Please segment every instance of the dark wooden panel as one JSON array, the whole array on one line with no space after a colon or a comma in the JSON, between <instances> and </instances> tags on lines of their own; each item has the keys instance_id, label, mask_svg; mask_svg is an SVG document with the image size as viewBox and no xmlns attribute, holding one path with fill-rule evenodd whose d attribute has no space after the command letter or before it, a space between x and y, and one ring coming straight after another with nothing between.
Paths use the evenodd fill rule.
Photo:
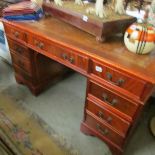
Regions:
<instances>
[{"instance_id":1,"label":"dark wooden panel","mask_svg":"<svg viewBox=\"0 0 155 155\"><path fill-rule=\"evenodd\" d=\"M51 58L46 57L43 55L38 53L37 55L35 52L35 61L34 65L36 73L37 78L39 82L45 81L47 80L51 81L53 78L54 77L61 76L62 79L66 77L64 76L68 76L66 75L73 72L73 71L65 66L55 61L50 59Z\"/></svg>"}]
</instances>

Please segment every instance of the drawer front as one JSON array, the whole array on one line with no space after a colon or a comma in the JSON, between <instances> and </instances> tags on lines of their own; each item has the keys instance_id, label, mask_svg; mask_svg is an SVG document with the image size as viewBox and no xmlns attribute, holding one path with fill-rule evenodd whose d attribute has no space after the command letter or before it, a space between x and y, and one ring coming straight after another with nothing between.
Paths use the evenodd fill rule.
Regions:
<instances>
[{"instance_id":1,"label":"drawer front","mask_svg":"<svg viewBox=\"0 0 155 155\"><path fill-rule=\"evenodd\" d=\"M96 115L94 116L96 116L103 121L107 123L113 128L115 129L120 133L124 135L126 135L128 130L130 126L130 123L121 118L115 114L106 109L104 106L99 103L95 103L95 102L91 100L87 100L87 104L86 106L87 110L94 114Z\"/></svg>"},{"instance_id":2,"label":"drawer front","mask_svg":"<svg viewBox=\"0 0 155 155\"><path fill-rule=\"evenodd\" d=\"M73 65L76 65L77 61L76 63L77 59L76 61L76 55L73 53L72 53L65 49L60 47L56 47L55 45L54 49L55 48L53 52L55 56L56 56L62 60L66 63Z\"/></svg>"},{"instance_id":3,"label":"drawer front","mask_svg":"<svg viewBox=\"0 0 155 155\"><path fill-rule=\"evenodd\" d=\"M32 84L36 84L37 82L36 78L34 76L33 79L30 75L26 74L28 73L26 72L19 67L15 64L13 64L13 67L16 75L22 77L23 80L28 82Z\"/></svg>"},{"instance_id":4,"label":"drawer front","mask_svg":"<svg viewBox=\"0 0 155 155\"><path fill-rule=\"evenodd\" d=\"M60 58L64 61L71 64L77 66L75 67L79 67L79 68L84 70L87 71L88 67L88 58L84 56L78 54L71 51L69 51L65 49L60 47L56 47L54 52L54 56L55 55Z\"/></svg>"},{"instance_id":5,"label":"drawer front","mask_svg":"<svg viewBox=\"0 0 155 155\"><path fill-rule=\"evenodd\" d=\"M86 114L86 118L85 122L88 126L94 130L100 135L104 138L108 139L114 143L120 146L120 147L123 146L124 140L124 138L122 137L117 133L108 127L103 123L102 123L93 117L89 115L91 114Z\"/></svg>"},{"instance_id":6,"label":"drawer front","mask_svg":"<svg viewBox=\"0 0 155 155\"><path fill-rule=\"evenodd\" d=\"M92 74L93 74L103 79L109 83L116 86L124 89L139 97L141 97L143 91L146 83L145 82L140 80L140 79L135 78L115 70L111 68L104 65L101 65L100 63L93 61L92 64L93 62L92 70Z\"/></svg>"},{"instance_id":7,"label":"drawer front","mask_svg":"<svg viewBox=\"0 0 155 155\"><path fill-rule=\"evenodd\" d=\"M12 39L8 39L8 42L10 50L11 50L16 54L21 55L19 56L24 56L26 58L31 59L31 55L32 56L31 52L29 52L28 48L24 46L23 46L15 41L11 40Z\"/></svg>"},{"instance_id":8,"label":"drawer front","mask_svg":"<svg viewBox=\"0 0 155 155\"><path fill-rule=\"evenodd\" d=\"M81 55L73 51L70 51L66 48L60 46L53 43L48 43L48 41L40 39L33 37L29 37L29 39L28 43L37 49L39 49L49 53L49 54L53 54L52 55L57 57L60 60L67 64L70 64L80 68L81 69L85 70L86 72L88 68L88 57Z\"/></svg>"},{"instance_id":9,"label":"drawer front","mask_svg":"<svg viewBox=\"0 0 155 155\"><path fill-rule=\"evenodd\" d=\"M86 71L88 70L88 57L80 55L81 54L78 54L75 52L70 51L69 60L69 61L71 63L73 62L71 61L70 60L72 60L72 59L73 57L75 61L74 64L78 67Z\"/></svg>"},{"instance_id":10,"label":"drawer front","mask_svg":"<svg viewBox=\"0 0 155 155\"><path fill-rule=\"evenodd\" d=\"M132 118L135 114L138 108L138 104L132 102L125 99L121 97L116 94L115 94L103 86L101 86L91 81L89 81L89 90L88 92L102 101L107 105L109 105L109 106L114 108L122 112L123 113L124 113Z\"/></svg>"},{"instance_id":11,"label":"drawer front","mask_svg":"<svg viewBox=\"0 0 155 155\"><path fill-rule=\"evenodd\" d=\"M26 35L23 31L18 29L19 28L15 28L7 24L5 24L5 30L6 34L13 38L14 39L21 40L25 42L26 42Z\"/></svg>"},{"instance_id":12,"label":"drawer front","mask_svg":"<svg viewBox=\"0 0 155 155\"><path fill-rule=\"evenodd\" d=\"M11 55L13 64L15 64L27 72L27 75L28 73L31 77L32 73L32 67L31 62L27 61L27 59L22 58L18 56L11 51Z\"/></svg>"},{"instance_id":13,"label":"drawer front","mask_svg":"<svg viewBox=\"0 0 155 155\"><path fill-rule=\"evenodd\" d=\"M42 40L32 36L29 36L28 41L28 43L32 46L37 49L44 50L45 51L50 50L50 43L49 45L46 41L45 43L45 40Z\"/></svg>"}]
</instances>

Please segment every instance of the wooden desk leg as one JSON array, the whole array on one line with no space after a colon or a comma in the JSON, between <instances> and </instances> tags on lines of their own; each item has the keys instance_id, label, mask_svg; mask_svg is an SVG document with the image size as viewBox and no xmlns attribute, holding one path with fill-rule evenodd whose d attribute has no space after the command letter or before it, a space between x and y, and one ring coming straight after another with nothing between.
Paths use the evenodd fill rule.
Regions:
<instances>
[{"instance_id":1,"label":"wooden desk leg","mask_svg":"<svg viewBox=\"0 0 155 155\"><path fill-rule=\"evenodd\" d=\"M23 84L22 78L21 80L18 76L15 75L16 82L19 84Z\"/></svg>"},{"instance_id":2,"label":"wooden desk leg","mask_svg":"<svg viewBox=\"0 0 155 155\"><path fill-rule=\"evenodd\" d=\"M36 87L32 85L27 81L23 79L23 78L18 75L15 75L16 82L19 84L26 85L28 87L32 94L36 96L40 94L42 90L38 87Z\"/></svg>"},{"instance_id":3,"label":"wooden desk leg","mask_svg":"<svg viewBox=\"0 0 155 155\"><path fill-rule=\"evenodd\" d=\"M105 141L104 141L108 146L109 148L112 153L112 155L122 155L123 154L123 150L122 149L118 147L113 144L109 143L111 142ZM92 129L87 126L83 121L81 124L80 130L82 130L80 131L87 135L94 136L98 136L96 137L102 138L100 136L94 133L94 131L92 131Z\"/></svg>"}]
</instances>

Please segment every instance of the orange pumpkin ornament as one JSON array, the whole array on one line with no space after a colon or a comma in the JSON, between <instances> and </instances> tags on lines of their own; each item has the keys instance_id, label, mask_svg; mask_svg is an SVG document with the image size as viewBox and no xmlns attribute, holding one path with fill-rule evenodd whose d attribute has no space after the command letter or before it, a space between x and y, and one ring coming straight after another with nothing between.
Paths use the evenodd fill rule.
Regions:
<instances>
[{"instance_id":1,"label":"orange pumpkin ornament","mask_svg":"<svg viewBox=\"0 0 155 155\"><path fill-rule=\"evenodd\" d=\"M131 25L126 31L124 37L124 42L129 51L130 51L137 54L145 54L151 52L154 48L155 50L155 28L149 25L145 24L137 23L135 23Z\"/></svg>"}]
</instances>

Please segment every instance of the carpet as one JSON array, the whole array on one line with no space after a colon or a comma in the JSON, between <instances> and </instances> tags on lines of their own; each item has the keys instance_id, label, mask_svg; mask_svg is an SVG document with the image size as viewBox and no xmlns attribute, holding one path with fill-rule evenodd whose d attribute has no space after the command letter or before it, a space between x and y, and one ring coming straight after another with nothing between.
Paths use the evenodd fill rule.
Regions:
<instances>
[{"instance_id":1,"label":"carpet","mask_svg":"<svg viewBox=\"0 0 155 155\"><path fill-rule=\"evenodd\" d=\"M18 104L10 97L5 95L0 94L0 138L9 146L14 154L19 155L66 155L70 154L67 150L63 149L52 137L42 126L43 126L41 122L35 117L25 109L25 108ZM6 147L2 141L0 143L0 154L5 155L11 154L10 150Z\"/></svg>"}]
</instances>

